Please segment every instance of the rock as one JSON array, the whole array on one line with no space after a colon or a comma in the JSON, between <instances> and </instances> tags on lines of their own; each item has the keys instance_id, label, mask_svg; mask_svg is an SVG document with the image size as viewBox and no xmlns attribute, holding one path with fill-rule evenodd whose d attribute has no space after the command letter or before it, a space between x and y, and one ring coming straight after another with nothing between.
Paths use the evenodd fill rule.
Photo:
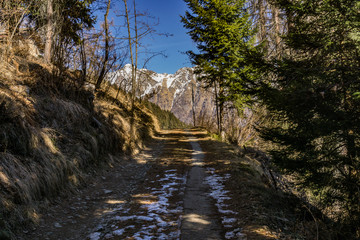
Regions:
<instances>
[{"instance_id":1,"label":"rock","mask_svg":"<svg viewBox=\"0 0 360 240\"><path fill-rule=\"evenodd\" d=\"M90 234L89 237L90 240L96 240L100 239L101 233L97 232Z\"/></svg>"},{"instance_id":2,"label":"rock","mask_svg":"<svg viewBox=\"0 0 360 240\"><path fill-rule=\"evenodd\" d=\"M56 228L61 228L63 226L61 224L56 222L54 225Z\"/></svg>"},{"instance_id":3,"label":"rock","mask_svg":"<svg viewBox=\"0 0 360 240\"><path fill-rule=\"evenodd\" d=\"M105 239L109 239L113 238L113 235L109 233L104 236Z\"/></svg>"},{"instance_id":4,"label":"rock","mask_svg":"<svg viewBox=\"0 0 360 240\"><path fill-rule=\"evenodd\" d=\"M97 232L103 230L104 230L104 226L100 224L100 225L97 226L96 229Z\"/></svg>"}]
</instances>

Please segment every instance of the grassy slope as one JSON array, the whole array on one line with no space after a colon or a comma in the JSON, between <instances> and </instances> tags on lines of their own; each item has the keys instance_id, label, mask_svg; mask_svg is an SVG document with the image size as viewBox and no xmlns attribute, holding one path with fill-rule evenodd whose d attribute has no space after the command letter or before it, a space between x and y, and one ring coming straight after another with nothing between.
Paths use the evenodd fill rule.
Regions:
<instances>
[{"instance_id":1,"label":"grassy slope","mask_svg":"<svg viewBox=\"0 0 360 240\"><path fill-rule=\"evenodd\" d=\"M131 114L126 96L122 95L118 100L114 100L115 92L112 88L106 93L99 93L92 103L91 93L83 88L77 77L69 73L63 73L59 76L55 77L47 66L16 57L11 65L2 65L3 71L0 75L0 204L0 239L7 239L10 233L23 224L37 220L37 205L39 200L47 200L78 187L95 169L104 164L114 161L119 154L133 153L143 147L143 141L154 133L157 127L157 121L150 111L140 104L136 104L134 115L134 127L131 128ZM132 135L131 129L135 130Z\"/></svg>"}]
</instances>

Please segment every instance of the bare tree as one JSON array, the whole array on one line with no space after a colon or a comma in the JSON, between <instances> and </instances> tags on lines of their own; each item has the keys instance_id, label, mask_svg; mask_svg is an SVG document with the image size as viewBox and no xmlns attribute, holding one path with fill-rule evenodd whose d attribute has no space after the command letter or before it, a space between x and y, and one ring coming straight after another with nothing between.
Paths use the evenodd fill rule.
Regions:
<instances>
[{"instance_id":1,"label":"bare tree","mask_svg":"<svg viewBox=\"0 0 360 240\"><path fill-rule=\"evenodd\" d=\"M107 5L106 11L104 15L104 22L105 40L105 46L104 59L103 61L101 70L95 85L95 91L99 89L102 82L105 76L106 70L108 64L110 47L109 42L109 30L108 17L110 8L111 0L108 0Z\"/></svg>"},{"instance_id":2,"label":"bare tree","mask_svg":"<svg viewBox=\"0 0 360 240\"><path fill-rule=\"evenodd\" d=\"M265 0L258 0L257 5L258 3L259 25L258 23L259 27L259 37L258 37L260 42L266 42L266 34L267 34L266 29L266 22L267 24L266 17L266 2L263 1ZM266 44L268 43L264 43Z\"/></svg>"},{"instance_id":3,"label":"bare tree","mask_svg":"<svg viewBox=\"0 0 360 240\"><path fill-rule=\"evenodd\" d=\"M20 28L25 19L32 2L27 5L23 4L23 0L0 0L0 39L3 46L3 55L7 55L12 51L9 51L14 41L15 36L21 33Z\"/></svg>"},{"instance_id":4,"label":"bare tree","mask_svg":"<svg viewBox=\"0 0 360 240\"><path fill-rule=\"evenodd\" d=\"M127 39L128 41L130 55L131 63L131 69L132 67L131 76L131 84L132 88L131 91L132 97L131 104L131 108L132 110L134 106L136 87L136 73L137 69L134 55L133 50L133 40L135 43L136 52L137 54L138 41L136 38L135 42L132 37L130 23L130 15L128 7L127 0L123 0L125 8L126 22L127 29L128 35ZM135 5L135 0L134 1L134 7Z\"/></svg>"},{"instance_id":5,"label":"bare tree","mask_svg":"<svg viewBox=\"0 0 360 240\"><path fill-rule=\"evenodd\" d=\"M141 87L139 84L138 73L138 69L140 54L144 54L139 50L145 47L142 44L141 40L149 35L154 34L169 36L167 34L162 34L156 33L155 27L158 23L151 24L148 22L149 16L147 13L139 12L137 10L136 2L137 1L133 0L133 4L132 15L129 7L128 0L123 0L124 5L125 9L125 19L127 31L127 35L125 38L128 43L130 60L131 62L131 90L132 104L133 104ZM153 57L164 54L160 53L153 53L152 56L144 60L144 67ZM141 18L145 18L146 21L142 21Z\"/></svg>"},{"instance_id":6,"label":"bare tree","mask_svg":"<svg viewBox=\"0 0 360 240\"><path fill-rule=\"evenodd\" d=\"M274 41L276 52L276 56L279 56L281 49L281 37L280 39L281 31L281 25L280 27L281 22L279 13L280 11L277 7L273 6L272 7L272 16L274 27L274 37L275 37Z\"/></svg>"}]
</instances>

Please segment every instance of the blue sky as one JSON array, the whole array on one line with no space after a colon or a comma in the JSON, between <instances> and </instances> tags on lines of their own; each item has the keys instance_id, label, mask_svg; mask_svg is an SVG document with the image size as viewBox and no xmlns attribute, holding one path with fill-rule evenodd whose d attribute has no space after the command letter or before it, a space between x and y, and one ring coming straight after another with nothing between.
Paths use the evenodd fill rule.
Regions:
<instances>
[{"instance_id":1,"label":"blue sky","mask_svg":"<svg viewBox=\"0 0 360 240\"><path fill-rule=\"evenodd\" d=\"M154 35L148 37L142 41L142 44L146 45L148 51L157 52L162 52L168 57L166 58L159 56L155 57L147 64L146 68L159 73L174 73L179 69L183 67L188 67L192 66L187 55L183 54L188 50L195 50L196 48L190 37L186 34L187 30L185 29L180 21L180 15L184 15L187 7L183 0L136 0L138 11L145 11L152 17L158 18L159 24L155 28L158 33L168 33L174 35L169 37ZM118 10L123 11L123 2L119 0L112 5L113 10L117 9ZM118 18L114 18L115 24L124 24L122 23L117 23L117 21L122 21ZM98 21L103 21L103 16L98 16ZM128 4L132 5L132 0L128 0ZM141 57L146 58L146 57L143 53ZM142 63L139 63L139 67L142 67Z\"/></svg>"}]
</instances>

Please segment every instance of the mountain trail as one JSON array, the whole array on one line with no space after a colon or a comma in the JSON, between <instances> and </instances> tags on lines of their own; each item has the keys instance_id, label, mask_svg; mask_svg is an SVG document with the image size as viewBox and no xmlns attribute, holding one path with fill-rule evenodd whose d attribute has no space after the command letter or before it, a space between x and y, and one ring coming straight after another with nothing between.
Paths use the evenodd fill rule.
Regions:
<instances>
[{"instance_id":1,"label":"mountain trail","mask_svg":"<svg viewBox=\"0 0 360 240\"><path fill-rule=\"evenodd\" d=\"M174 130L161 132L148 147L135 157L115 162L113 166L103 171L77 193L65 198L60 198L42 211L38 213L39 217L39 224L19 235L19 239L89 239L93 240L106 239L248 239L239 226L239 213L231 208L231 192L225 189L225 181L230 178L229 174L218 170L212 159L214 147L209 146L210 140L206 132L198 129L190 130Z\"/></svg>"}]
</instances>

